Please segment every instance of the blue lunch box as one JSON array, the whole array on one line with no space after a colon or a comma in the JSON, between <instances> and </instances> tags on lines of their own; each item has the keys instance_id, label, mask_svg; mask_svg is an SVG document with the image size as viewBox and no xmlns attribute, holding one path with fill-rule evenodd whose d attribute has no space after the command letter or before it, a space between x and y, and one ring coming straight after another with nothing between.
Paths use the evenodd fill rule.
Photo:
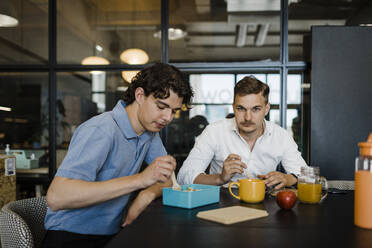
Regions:
<instances>
[{"instance_id":1,"label":"blue lunch box","mask_svg":"<svg viewBox=\"0 0 372 248\"><path fill-rule=\"evenodd\" d=\"M163 188L163 205L185 208L189 209L206 205L214 203L219 202L220 194L220 187L218 186L198 184L189 184L187 185L181 185L181 190L174 190L170 187L166 188ZM186 191L190 188L197 191Z\"/></svg>"}]
</instances>

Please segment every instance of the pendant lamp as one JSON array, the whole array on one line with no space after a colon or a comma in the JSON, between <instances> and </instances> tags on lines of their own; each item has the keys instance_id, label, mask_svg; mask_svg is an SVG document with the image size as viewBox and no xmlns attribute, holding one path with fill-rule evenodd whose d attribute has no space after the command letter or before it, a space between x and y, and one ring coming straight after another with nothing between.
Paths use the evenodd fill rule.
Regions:
<instances>
[{"instance_id":1,"label":"pendant lamp","mask_svg":"<svg viewBox=\"0 0 372 248\"><path fill-rule=\"evenodd\" d=\"M122 62L132 65L145 64L149 61L149 57L145 51L141 49L135 48L130 48L132 49L128 49L121 53L120 58ZM124 80L130 83L132 79L139 71L122 71L122 76Z\"/></svg>"},{"instance_id":2,"label":"pendant lamp","mask_svg":"<svg viewBox=\"0 0 372 248\"><path fill-rule=\"evenodd\" d=\"M139 71L122 71L122 76L124 80L130 83L131 81L136 75Z\"/></svg>"},{"instance_id":3,"label":"pendant lamp","mask_svg":"<svg viewBox=\"0 0 372 248\"><path fill-rule=\"evenodd\" d=\"M188 33L179 28L168 28L168 39L171 40L178 40L184 38L187 34ZM161 32L160 30L153 34L154 38L162 39L161 38Z\"/></svg>"},{"instance_id":4,"label":"pendant lamp","mask_svg":"<svg viewBox=\"0 0 372 248\"><path fill-rule=\"evenodd\" d=\"M108 60L102 57L96 56L90 56L85 58L84 58L81 63L83 65L106 65L110 64ZM95 74L99 74L103 72L101 71L91 71L90 73Z\"/></svg>"},{"instance_id":5,"label":"pendant lamp","mask_svg":"<svg viewBox=\"0 0 372 248\"><path fill-rule=\"evenodd\" d=\"M14 5L13 6L14 2L11 0L0 0L0 27L13 27L18 25L18 20L16 16L16 13Z\"/></svg>"},{"instance_id":6,"label":"pendant lamp","mask_svg":"<svg viewBox=\"0 0 372 248\"><path fill-rule=\"evenodd\" d=\"M122 62L132 65L145 64L148 62L149 58L149 57L145 51L141 49L135 48L130 48L132 49L128 49L121 53L120 58Z\"/></svg>"}]
</instances>

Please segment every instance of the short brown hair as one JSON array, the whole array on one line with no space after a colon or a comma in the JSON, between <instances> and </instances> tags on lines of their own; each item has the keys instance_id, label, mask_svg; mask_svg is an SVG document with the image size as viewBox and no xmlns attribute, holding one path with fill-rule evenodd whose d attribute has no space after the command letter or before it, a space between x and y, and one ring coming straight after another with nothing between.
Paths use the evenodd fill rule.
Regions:
<instances>
[{"instance_id":1,"label":"short brown hair","mask_svg":"<svg viewBox=\"0 0 372 248\"><path fill-rule=\"evenodd\" d=\"M244 96L250 94L257 94L261 93L262 95L265 99L265 104L267 104L270 90L268 85L264 83L252 76L246 76L238 82L234 88L234 102L236 96Z\"/></svg>"},{"instance_id":2,"label":"short brown hair","mask_svg":"<svg viewBox=\"0 0 372 248\"><path fill-rule=\"evenodd\" d=\"M183 74L175 67L171 65L163 63L155 63L155 64L140 71L132 80L131 84L125 92L123 98L127 105L133 103L135 99L135 91L138 87L142 87L144 90L145 96L149 96L151 94L156 98L164 99L170 96L170 89L179 96L183 98L183 104L189 107L191 99L193 95L193 92L189 83L185 78Z\"/></svg>"}]
</instances>

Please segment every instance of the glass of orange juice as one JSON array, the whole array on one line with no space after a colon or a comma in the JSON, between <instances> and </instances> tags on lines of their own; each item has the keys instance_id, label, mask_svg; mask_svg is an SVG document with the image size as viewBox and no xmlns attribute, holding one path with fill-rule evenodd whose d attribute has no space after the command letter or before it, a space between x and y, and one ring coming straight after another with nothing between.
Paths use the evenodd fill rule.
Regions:
<instances>
[{"instance_id":1,"label":"glass of orange juice","mask_svg":"<svg viewBox=\"0 0 372 248\"><path fill-rule=\"evenodd\" d=\"M326 198L328 189L328 185L327 181L325 177L320 176L320 167L302 167L300 176L298 178L298 190L297 192L299 201L303 203L312 204L316 204L322 202ZM324 189L324 193L322 193L322 189Z\"/></svg>"}]
</instances>

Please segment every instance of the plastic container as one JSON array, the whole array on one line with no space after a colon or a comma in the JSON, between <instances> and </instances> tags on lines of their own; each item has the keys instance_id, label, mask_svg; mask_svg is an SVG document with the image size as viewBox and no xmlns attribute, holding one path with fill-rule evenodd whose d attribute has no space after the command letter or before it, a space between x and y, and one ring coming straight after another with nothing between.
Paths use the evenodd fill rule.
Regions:
<instances>
[{"instance_id":1,"label":"plastic container","mask_svg":"<svg viewBox=\"0 0 372 248\"><path fill-rule=\"evenodd\" d=\"M171 206L190 209L214 203L219 202L220 196L220 187L216 186L199 184L190 184L188 185L181 185L181 190L173 190L171 187L167 188L163 188L163 205ZM189 187L197 191L187 191Z\"/></svg>"},{"instance_id":2,"label":"plastic container","mask_svg":"<svg viewBox=\"0 0 372 248\"><path fill-rule=\"evenodd\" d=\"M363 228L372 229L372 132L369 136L367 141L358 143L360 150L360 156L356 158L355 165L355 190L354 213L354 221L355 225Z\"/></svg>"},{"instance_id":3,"label":"plastic container","mask_svg":"<svg viewBox=\"0 0 372 248\"><path fill-rule=\"evenodd\" d=\"M6 155L10 155L10 145L8 144L6 144L5 153Z\"/></svg>"}]
</instances>

